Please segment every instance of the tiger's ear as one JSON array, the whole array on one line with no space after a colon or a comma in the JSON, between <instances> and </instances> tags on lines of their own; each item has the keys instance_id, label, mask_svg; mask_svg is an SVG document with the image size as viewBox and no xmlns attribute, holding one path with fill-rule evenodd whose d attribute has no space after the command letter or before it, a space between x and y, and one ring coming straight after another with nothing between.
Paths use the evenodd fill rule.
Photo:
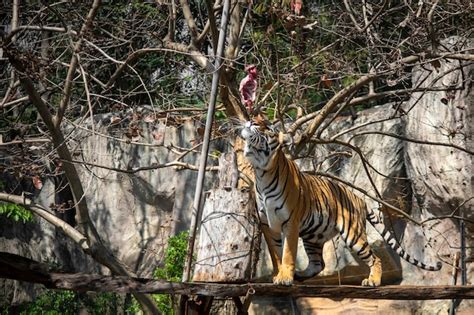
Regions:
<instances>
[{"instance_id":1,"label":"tiger's ear","mask_svg":"<svg viewBox=\"0 0 474 315\"><path fill-rule=\"evenodd\" d=\"M288 134L287 133L279 132L278 135L278 141L280 145L284 147L293 145L294 143L293 138Z\"/></svg>"}]
</instances>

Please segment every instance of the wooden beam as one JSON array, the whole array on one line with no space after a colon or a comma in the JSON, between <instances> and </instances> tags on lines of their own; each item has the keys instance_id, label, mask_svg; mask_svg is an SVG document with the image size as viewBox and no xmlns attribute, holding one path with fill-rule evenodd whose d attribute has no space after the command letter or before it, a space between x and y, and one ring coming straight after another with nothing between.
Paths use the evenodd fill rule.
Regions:
<instances>
[{"instance_id":1,"label":"wooden beam","mask_svg":"<svg viewBox=\"0 0 474 315\"><path fill-rule=\"evenodd\" d=\"M250 287L255 290L255 295L268 296L318 297L337 298L353 298L403 300L422 300L451 299L455 297L459 299L474 299L474 286L384 286L375 288L356 286L314 286L309 285L277 286L267 283L249 285L245 284L190 283L175 283L146 279L131 279L123 277L110 277L75 274L73 275L54 275L53 280L56 288L85 291L111 291L116 292L167 293L184 295L198 295L218 297L226 297L245 296Z\"/></svg>"},{"instance_id":2,"label":"wooden beam","mask_svg":"<svg viewBox=\"0 0 474 315\"><path fill-rule=\"evenodd\" d=\"M340 286L306 285L279 286L267 283L232 284L218 283L182 283L140 278L132 278L121 276L107 276L77 273L69 273L49 272L46 265L20 256L0 252L0 278L6 278L42 284L49 288L56 289L65 289L77 291L111 292L128 293L162 293L192 296L197 295L217 297L232 297L245 296L249 290L258 296L282 296L307 297L379 299L396 300L418 300L457 299L474 299L474 286L405 286L391 285L376 287L349 286L345 285Z\"/></svg>"}]
</instances>

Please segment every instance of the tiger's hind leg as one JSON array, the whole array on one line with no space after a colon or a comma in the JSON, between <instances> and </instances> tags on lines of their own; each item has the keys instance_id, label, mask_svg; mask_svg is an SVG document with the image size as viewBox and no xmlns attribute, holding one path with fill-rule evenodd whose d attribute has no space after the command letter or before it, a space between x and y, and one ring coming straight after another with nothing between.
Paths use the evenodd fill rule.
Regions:
<instances>
[{"instance_id":1,"label":"tiger's hind leg","mask_svg":"<svg viewBox=\"0 0 474 315\"><path fill-rule=\"evenodd\" d=\"M362 260L369 266L370 270L369 277L362 281L362 286L371 286L373 287L381 285L382 270L382 266L380 258L375 255L367 242L366 235L361 236L353 246L349 246L359 257Z\"/></svg>"},{"instance_id":2,"label":"tiger's hind leg","mask_svg":"<svg viewBox=\"0 0 474 315\"><path fill-rule=\"evenodd\" d=\"M361 216L357 209L361 209L361 207L354 207L351 212L347 211L345 212L345 216L341 216L342 220L336 226L342 238L350 249L358 255L360 259L366 263L370 269L369 277L362 281L362 286L378 286L381 284L382 270L382 266L380 258L375 255L370 247L367 240L365 216Z\"/></svg>"},{"instance_id":3,"label":"tiger's hind leg","mask_svg":"<svg viewBox=\"0 0 474 315\"><path fill-rule=\"evenodd\" d=\"M322 242L318 239L314 240L315 239L307 239L303 238L303 242L306 253L308 257L308 265L306 269L301 271L295 271L295 280L299 281L303 281L313 277L320 273L324 269L325 265L323 259L323 248L324 242Z\"/></svg>"}]
</instances>

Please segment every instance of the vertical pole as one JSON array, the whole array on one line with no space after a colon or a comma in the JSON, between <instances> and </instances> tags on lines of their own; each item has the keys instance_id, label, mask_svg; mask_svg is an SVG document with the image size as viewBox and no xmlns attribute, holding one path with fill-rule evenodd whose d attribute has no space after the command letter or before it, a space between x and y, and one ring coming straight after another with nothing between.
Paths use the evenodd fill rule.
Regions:
<instances>
[{"instance_id":1,"label":"vertical pole","mask_svg":"<svg viewBox=\"0 0 474 315\"><path fill-rule=\"evenodd\" d=\"M461 246L460 257L457 255L455 259L455 269L459 263L461 274L461 285L466 285L467 283L466 257L465 223L463 219L461 219L460 222L460 240ZM462 300L458 299L453 299L450 308L449 315L453 315L456 314L456 309ZM461 208L460 214L462 218L464 218L464 212ZM456 284L457 273L453 278L454 284Z\"/></svg>"},{"instance_id":2,"label":"vertical pole","mask_svg":"<svg viewBox=\"0 0 474 315\"><path fill-rule=\"evenodd\" d=\"M201 204L202 191L207 160L211 130L213 122L215 106L217 96L220 70L225 43L226 32L230 6L230 0L224 0L224 4L222 12L221 25L219 35L218 44L212 81L211 92L207 114L207 117L200 160L199 169L192 211L192 217L190 230L190 236L188 244L185 268L183 275L183 282L189 282L190 278L192 261L197 228L200 222L202 213ZM213 12L209 12L209 14L213 14Z\"/></svg>"},{"instance_id":3,"label":"vertical pole","mask_svg":"<svg viewBox=\"0 0 474 315\"><path fill-rule=\"evenodd\" d=\"M466 239L465 230L465 223L463 219L461 219L460 224L461 244L461 259L460 257L461 265L461 282L462 286L467 284L467 280L466 259L466 242L465 237ZM464 217L464 211L461 211L461 216Z\"/></svg>"},{"instance_id":4,"label":"vertical pole","mask_svg":"<svg viewBox=\"0 0 474 315\"><path fill-rule=\"evenodd\" d=\"M454 261L453 261L452 280L452 285L456 285L457 283L458 270L459 266L460 254L458 251L455 255ZM456 299L452 299L451 302L449 313L449 315L455 315L456 311L457 303L458 305L458 300Z\"/></svg>"}]
</instances>

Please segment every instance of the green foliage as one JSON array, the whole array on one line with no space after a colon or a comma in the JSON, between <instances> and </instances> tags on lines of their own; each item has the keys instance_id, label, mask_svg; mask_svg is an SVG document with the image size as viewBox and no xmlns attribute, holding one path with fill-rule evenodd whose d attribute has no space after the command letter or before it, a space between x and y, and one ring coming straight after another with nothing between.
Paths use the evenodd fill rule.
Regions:
<instances>
[{"instance_id":1,"label":"green foliage","mask_svg":"<svg viewBox=\"0 0 474 315\"><path fill-rule=\"evenodd\" d=\"M158 7L152 4L141 1L133 1L132 3L132 7L137 10L137 11L143 15L148 18L153 18L157 17L160 13L160 11Z\"/></svg>"},{"instance_id":2,"label":"green foliage","mask_svg":"<svg viewBox=\"0 0 474 315\"><path fill-rule=\"evenodd\" d=\"M48 290L37 298L34 302L29 304L25 310L20 313L23 315L43 314L52 315L62 315L77 314L80 309L80 303L75 293L71 291L62 291Z\"/></svg>"},{"instance_id":3,"label":"green foliage","mask_svg":"<svg viewBox=\"0 0 474 315\"><path fill-rule=\"evenodd\" d=\"M164 263L164 267L156 269L154 273L154 277L158 279L166 280L171 281L180 281L183 273L186 254L189 235L189 231L183 231L177 235L170 238L168 242L168 246L165 255Z\"/></svg>"},{"instance_id":4,"label":"green foliage","mask_svg":"<svg viewBox=\"0 0 474 315\"><path fill-rule=\"evenodd\" d=\"M342 80L342 84L345 88L346 87L358 80L357 76L351 75L349 75L345 77Z\"/></svg>"},{"instance_id":5,"label":"green foliage","mask_svg":"<svg viewBox=\"0 0 474 315\"><path fill-rule=\"evenodd\" d=\"M0 205L0 215L3 215L12 220L16 222L22 221L24 223L33 221L33 215L30 211L23 207L19 205L10 203L5 203L1 202Z\"/></svg>"},{"instance_id":6,"label":"green foliage","mask_svg":"<svg viewBox=\"0 0 474 315\"><path fill-rule=\"evenodd\" d=\"M184 268L186 254L189 235L189 231L184 231L170 238L168 242L168 246L165 253L164 267L156 268L153 274L154 278L171 281L181 281ZM153 296L156 301L159 308L164 314L174 314L173 303L172 296L165 294L155 294Z\"/></svg>"},{"instance_id":7,"label":"green foliage","mask_svg":"<svg viewBox=\"0 0 474 315\"><path fill-rule=\"evenodd\" d=\"M113 293L100 293L92 299L89 299L87 305L86 303L87 308L91 314L97 315L101 315L105 313L116 314L118 310L119 298L117 294Z\"/></svg>"},{"instance_id":8,"label":"green foliage","mask_svg":"<svg viewBox=\"0 0 474 315\"><path fill-rule=\"evenodd\" d=\"M132 299L129 305L126 305L126 314L135 314L139 313L141 308L140 307L139 303L137 302L135 298L132 298Z\"/></svg>"},{"instance_id":9,"label":"green foliage","mask_svg":"<svg viewBox=\"0 0 474 315\"><path fill-rule=\"evenodd\" d=\"M189 231L184 231L170 238L168 242L168 246L165 253L164 266L159 268L156 268L153 274L154 278L162 280L173 281L177 282L181 280L184 268L186 254L189 235ZM170 315L175 314L173 306L174 306L173 296L166 294L154 294L153 297L156 302L158 307L163 314ZM135 313L139 310L139 306L136 300L134 298L133 301L127 309L127 313Z\"/></svg>"},{"instance_id":10,"label":"green foliage","mask_svg":"<svg viewBox=\"0 0 474 315\"><path fill-rule=\"evenodd\" d=\"M219 111L216 111L215 115L215 119L218 120L218 121L227 119L227 116L225 112L223 111L217 110Z\"/></svg>"},{"instance_id":11,"label":"green foliage","mask_svg":"<svg viewBox=\"0 0 474 315\"><path fill-rule=\"evenodd\" d=\"M82 310L87 310L88 314L98 315L107 314L117 314L118 296L113 293L102 293L92 296L76 293L72 291L54 290L46 290L43 294L36 298L35 302L27 304L21 312L20 315L33 315L37 314L56 315L70 315L77 314Z\"/></svg>"}]
</instances>

